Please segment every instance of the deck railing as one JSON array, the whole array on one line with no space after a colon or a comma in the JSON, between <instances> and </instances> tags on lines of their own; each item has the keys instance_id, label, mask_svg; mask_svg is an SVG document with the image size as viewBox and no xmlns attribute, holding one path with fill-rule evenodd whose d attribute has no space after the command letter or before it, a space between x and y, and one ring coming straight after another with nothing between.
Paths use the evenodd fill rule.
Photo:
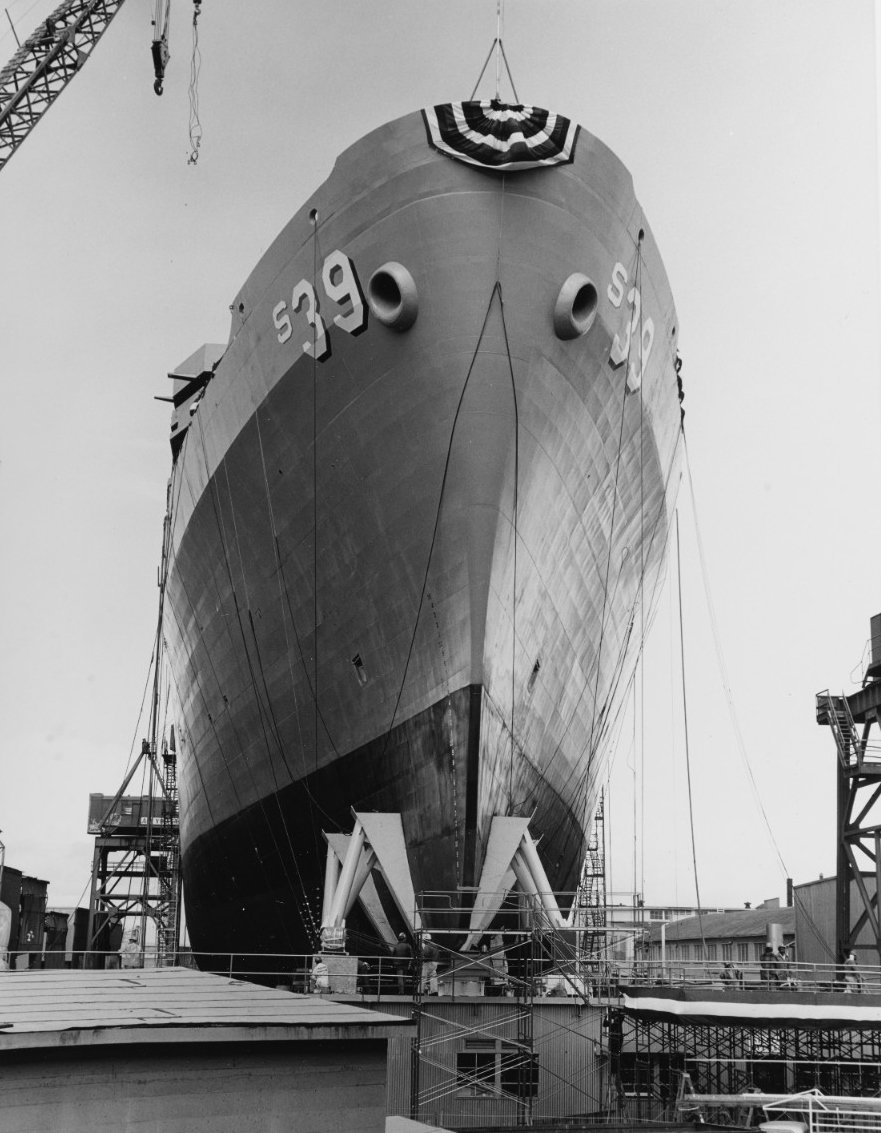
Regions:
<instances>
[{"instance_id":1,"label":"deck railing","mask_svg":"<svg viewBox=\"0 0 881 1133\"><path fill-rule=\"evenodd\" d=\"M357 996L373 1000L393 996L423 995L526 997L575 997L585 1001L614 1001L621 997L622 988L680 987L714 989L718 991L872 993L881 995L881 967L863 965L856 972L842 965L786 963L785 967L768 968L754 961L730 970L715 962L624 962L576 957L551 947L525 952L521 941L497 949L465 953L441 947L436 960L370 954L196 953L185 949L160 961L155 952L16 952L10 959L10 970L66 968L100 969L158 967L174 963L241 979L250 979L300 993Z\"/></svg>"}]
</instances>

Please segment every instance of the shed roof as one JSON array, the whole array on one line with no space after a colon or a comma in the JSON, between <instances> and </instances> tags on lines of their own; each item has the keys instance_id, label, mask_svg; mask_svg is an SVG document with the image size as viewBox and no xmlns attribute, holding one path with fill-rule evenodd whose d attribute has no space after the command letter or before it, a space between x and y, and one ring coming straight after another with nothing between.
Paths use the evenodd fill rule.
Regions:
<instances>
[{"instance_id":1,"label":"shed roof","mask_svg":"<svg viewBox=\"0 0 881 1133\"><path fill-rule=\"evenodd\" d=\"M320 996L297 994L180 967L145 970L89 971L76 970L0 972L0 1049L133 1042L200 1042L387 1038L411 1020L341 1003Z\"/></svg>"},{"instance_id":2,"label":"shed roof","mask_svg":"<svg viewBox=\"0 0 881 1133\"><path fill-rule=\"evenodd\" d=\"M704 914L666 923L665 941L696 940L703 939L716 941L723 940L764 939L768 924L779 924L786 935L795 934L795 912L792 906L772 909L754 909ZM661 934L661 923L651 923L650 940L659 942Z\"/></svg>"}]
</instances>

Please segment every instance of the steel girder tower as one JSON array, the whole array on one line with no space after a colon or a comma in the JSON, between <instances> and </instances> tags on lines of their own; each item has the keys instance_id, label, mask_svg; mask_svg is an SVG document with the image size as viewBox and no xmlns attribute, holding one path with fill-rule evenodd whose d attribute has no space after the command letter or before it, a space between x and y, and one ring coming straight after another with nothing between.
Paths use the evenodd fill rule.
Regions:
<instances>
[{"instance_id":1,"label":"steel girder tower","mask_svg":"<svg viewBox=\"0 0 881 1133\"><path fill-rule=\"evenodd\" d=\"M837 750L837 837L836 942L841 960L849 950L873 951L881 963L881 918L877 899L881 891L881 742L873 730L881 721L881 614L871 618L872 659L867 669L862 688L851 695L833 695L827 690L816 695L817 723L831 727ZM858 943L868 927L873 944ZM859 913L852 909L854 892L859 899Z\"/></svg>"},{"instance_id":2,"label":"steel girder tower","mask_svg":"<svg viewBox=\"0 0 881 1133\"><path fill-rule=\"evenodd\" d=\"M163 745L161 771L150 742L144 739L140 756L117 794L112 799L94 795L90 801L99 808L89 828L95 835L87 940L89 952L115 951L107 946L110 927L130 921L138 927L138 951L145 952L147 920L156 927L156 966L176 964L179 951L181 888L178 812L174 748ZM133 798L124 793L139 766L149 766L149 793Z\"/></svg>"}]
</instances>

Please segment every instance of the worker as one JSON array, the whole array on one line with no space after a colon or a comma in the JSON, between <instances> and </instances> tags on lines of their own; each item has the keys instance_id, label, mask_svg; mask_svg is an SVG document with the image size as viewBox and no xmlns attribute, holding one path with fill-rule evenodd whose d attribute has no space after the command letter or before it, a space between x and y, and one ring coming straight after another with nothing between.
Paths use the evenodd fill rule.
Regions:
<instances>
[{"instance_id":1,"label":"worker","mask_svg":"<svg viewBox=\"0 0 881 1133\"><path fill-rule=\"evenodd\" d=\"M433 940L430 933L424 933L422 940L422 948L423 958L421 982L422 994L438 996L438 962L439 952L438 947Z\"/></svg>"},{"instance_id":2,"label":"worker","mask_svg":"<svg viewBox=\"0 0 881 1133\"><path fill-rule=\"evenodd\" d=\"M844 974L845 992L853 993L862 991L863 983L862 976L858 968L855 953L849 950L846 955L844 965Z\"/></svg>"},{"instance_id":3,"label":"worker","mask_svg":"<svg viewBox=\"0 0 881 1133\"><path fill-rule=\"evenodd\" d=\"M769 989L778 987L780 982L779 975L779 958L775 952L771 944L766 944L760 962L760 978L762 982L769 985Z\"/></svg>"},{"instance_id":4,"label":"worker","mask_svg":"<svg viewBox=\"0 0 881 1133\"><path fill-rule=\"evenodd\" d=\"M742 987L743 983L743 975L741 971L733 965L732 961L725 961L720 976L722 982L730 988L735 987Z\"/></svg>"},{"instance_id":5,"label":"worker","mask_svg":"<svg viewBox=\"0 0 881 1133\"><path fill-rule=\"evenodd\" d=\"M788 964L785 945L781 944L777 949L776 958L778 973L778 979L781 986L785 988L792 989L796 988L796 983L791 974Z\"/></svg>"},{"instance_id":6,"label":"worker","mask_svg":"<svg viewBox=\"0 0 881 1133\"><path fill-rule=\"evenodd\" d=\"M412 948L404 932L399 932L397 940L392 949L397 977L397 994L402 995L407 994L412 962Z\"/></svg>"},{"instance_id":7,"label":"worker","mask_svg":"<svg viewBox=\"0 0 881 1133\"><path fill-rule=\"evenodd\" d=\"M139 930L136 926L131 932L120 948L120 959L121 967L125 969L139 968L143 967L143 955L140 948Z\"/></svg>"},{"instance_id":8,"label":"worker","mask_svg":"<svg viewBox=\"0 0 881 1133\"><path fill-rule=\"evenodd\" d=\"M322 994L330 991L329 968L320 953L315 955L310 975L311 985L311 990L313 994Z\"/></svg>"}]
</instances>

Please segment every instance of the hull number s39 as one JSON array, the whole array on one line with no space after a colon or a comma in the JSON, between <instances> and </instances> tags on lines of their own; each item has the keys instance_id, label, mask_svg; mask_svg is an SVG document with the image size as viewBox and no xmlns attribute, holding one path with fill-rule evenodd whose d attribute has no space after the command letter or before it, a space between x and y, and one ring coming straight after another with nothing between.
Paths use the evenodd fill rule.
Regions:
<instances>
[{"instance_id":1,"label":"hull number s39","mask_svg":"<svg viewBox=\"0 0 881 1133\"><path fill-rule=\"evenodd\" d=\"M273 307L272 316L279 344L285 345L297 331L298 336L305 331L308 337L300 343L303 353L321 362L331 356L331 340L327 323L321 309L321 298L312 283L304 277L294 285L289 302L283 299ZM368 309L355 265L349 256L337 249L326 255L321 269L320 280L325 297L341 309L333 315L332 323L347 334L358 335L367 328Z\"/></svg>"}]
</instances>

